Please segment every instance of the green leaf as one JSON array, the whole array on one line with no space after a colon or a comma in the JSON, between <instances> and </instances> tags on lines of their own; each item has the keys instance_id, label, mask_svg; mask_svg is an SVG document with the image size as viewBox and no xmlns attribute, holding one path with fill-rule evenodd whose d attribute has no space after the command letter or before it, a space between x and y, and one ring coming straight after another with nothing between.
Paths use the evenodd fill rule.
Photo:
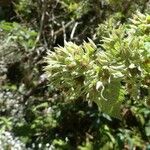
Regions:
<instances>
[{"instance_id":1,"label":"green leaf","mask_svg":"<svg viewBox=\"0 0 150 150\"><path fill-rule=\"evenodd\" d=\"M103 93L103 96L105 99L95 100L95 101L98 105L99 106L101 111L110 115L117 118L121 118L121 110L120 110L122 102L123 102L124 95L123 90L121 87L121 84L119 80L115 80L117 81L112 81L108 86L107 84L107 88L106 86Z\"/></svg>"}]
</instances>

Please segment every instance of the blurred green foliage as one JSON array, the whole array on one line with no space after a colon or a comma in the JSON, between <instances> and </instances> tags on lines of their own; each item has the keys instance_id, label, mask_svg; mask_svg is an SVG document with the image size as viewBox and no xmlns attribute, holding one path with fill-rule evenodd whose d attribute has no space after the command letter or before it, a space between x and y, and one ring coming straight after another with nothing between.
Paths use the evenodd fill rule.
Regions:
<instances>
[{"instance_id":1,"label":"blurred green foliage","mask_svg":"<svg viewBox=\"0 0 150 150\"><path fill-rule=\"evenodd\" d=\"M120 150L125 149L129 150L138 149L150 150L150 112L149 105L150 101L149 96L150 79L149 52L150 45L149 43L150 5L148 0L125 1L121 0L28 0L16 0L10 5L1 6L0 13L0 116L0 149L12 149L59 150L109 150L113 149ZM102 84L96 80L92 73L93 73L101 63L102 73L106 76L108 72L110 64L119 67L122 63L126 65L125 69L120 69L119 71L112 69L109 74L117 75L124 74L119 81L124 90L120 114L123 118L119 119L108 115L108 111L105 108L111 108L112 104L106 105L102 112L98 110L98 106L91 102L85 101L85 97L81 91L82 86L80 84L83 78L69 78L71 74L87 71L87 85L92 84L100 90ZM49 50L56 55L56 61L61 60L61 65L65 63L70 70L67 75L62 72L64 66L60 66L49 75L49 80L48 82L43 69L49 64L45 62L45 58ZM99 97L109 98L113 97L119 85L115 84L110 87L111 95L103 92ZM94 92L94 90L86 86L84 93L90 93L91 98L96 102L100 92ZM72 70L73 61L69 59L65 59L68 55L72 54L79 49L76 60L77 65ZM70 42L66 45L69 49L69 53L65 53L65 40ZM97 65L92 66L89 62L93 63L97 61ZM62 78L68 82L59 83ZM83 60L90 69L85 68ZM88 43L88 38L92 39L91 43ZM60 71L55 77L53 73ZM72 101L68 100L70 97L74 97ZM65 84L68 88L63 88ZM59 55L58 51L61 51Z\"/></svg>"}]
</instances>

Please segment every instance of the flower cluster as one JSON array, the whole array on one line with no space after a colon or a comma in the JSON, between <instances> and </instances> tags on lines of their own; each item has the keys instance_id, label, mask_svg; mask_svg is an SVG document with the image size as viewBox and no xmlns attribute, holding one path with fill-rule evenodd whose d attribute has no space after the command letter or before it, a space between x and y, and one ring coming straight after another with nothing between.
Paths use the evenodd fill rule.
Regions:
<instances>
[{"instance_id":1,"label":"flower cluster","mask_svg":"<svg viewBox=\"0 0 150 150\"><path fill-rule=\"evenodd\" d=\"M77 45L71 42L66 43L64 47L57 47L54 52L50 51L47 56L45 61L49 64L45 68L47 76L52 84L63 92L67 100L80 98L89 100L95 102L103 112L107 113L115 117L120 117L120 110L121 104L125 99L125 94L128 94L132 100L137 100L141 99L140 90L144 88L148 90L150 67L150 50L149 52L150 44L149 33L150 23L149 18L150 16L142 14L138 12L133 18L129 24L121 25L113 29L110 34L103 38L100 50L93 42L93 41L89 39L89 42L85 42L81 45ZM149 91L146 97L143 98L146 100L148 100Z\"/></svg>"},{"instance_id":2,"label":"flower cluster","mask_svg":"<svg viewBox=\"0 0 150 150\"><path fill-rule=\"evenodd\" d=\"M25 145L17 138L12 135L12 133L6 131L2 133L0 133L0 149L3 150L9 149L14 150L25 150Z\"/></svg>"}]
</instances>

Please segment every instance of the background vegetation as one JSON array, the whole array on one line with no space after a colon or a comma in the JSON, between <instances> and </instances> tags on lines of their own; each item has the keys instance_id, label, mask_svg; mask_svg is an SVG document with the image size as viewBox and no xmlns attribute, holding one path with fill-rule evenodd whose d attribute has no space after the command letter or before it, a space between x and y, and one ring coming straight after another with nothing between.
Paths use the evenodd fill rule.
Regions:
<instances>
[{"instance_id":1,"label":"background vegetation","mask_svg":"<svg viewBox=\"0 0 150 150\"><path fill-rule=\"evenodd\" d=\"M22 150L26 149L53 150L109 150L113 149L120 150L124 149L131 150L150 150L150 64L149 60L150 54L150 2L147 0L48 0L20 0L12 1L4 0L0 2L0 100L0 149L9 150ZM90 93L90 100L97 102L97 98L103 96L107 98L107 92L100 95L92 95L95 90L84 86L85 93L80 93L79 89L83 82L82 76L78 76L75 80L70 80L72 76L71 71L66 72L70 75L66 77L61 66L51 70L47 69L47 76L44 69L53 63L44 60L50 50L57 56L65 56L55 61L70 65L72 61L66 61L66 56L54 47L62 46L62 51L64 46L66 47L66 41L70 41L77 44L70 45L74 53L75 48L80 48L83 43L89 42L89 37L96 50L105 52L109 59L101 54L96 54L93 50L91 58L88 46L84 51L89 59L90 64L97 61L96 65L102 65L108 62L115 62L115 67L119 67L121 61L129 57L130 59L130 64L126 63L124 64L129 67L127 72L118 71L114 72L109 70L111 68L103 68L101 76L108 82L108 70L117 78L122 79L118 81L125 89L123 98L119 104L119 113L118 108L114 107L117 112L112 114L105 109L113 104L105 102L106 106L104 110L100 111L97 105L93 102L85 100L84 94ZM83 63L83 68L80 68L82 63L80 60L84 60L83 53L80 49L77 61L79 63L73 71L80 73L80 70L87 69ZM87 75L88 79L87 85L92 83L95 87L95 77L89 71ZM109 88L114 90L110 93L117 91L119 85L115 84L116 85ZM99 81L95 89L99 90L102 87ZM60 80L62 76L65 83L70 83L60 85ZM119 54L122 49L130 53ZM96 70L95 66L90 66L91 72ZM53 74L58 72L60 72L59 76ZM128 78L123 78L120 73L124 75ZM125 56L119 61L120 56ZM73 90L68 92L68 88ZM100 62L104 59L105 62Z\"/></svg>"}]
</instances>

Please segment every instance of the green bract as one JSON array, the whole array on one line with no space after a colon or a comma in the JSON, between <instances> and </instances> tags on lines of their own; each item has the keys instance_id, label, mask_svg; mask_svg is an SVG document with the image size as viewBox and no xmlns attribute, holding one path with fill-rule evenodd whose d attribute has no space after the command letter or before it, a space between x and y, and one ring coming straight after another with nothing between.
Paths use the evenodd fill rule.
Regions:
<instances>
[{"instance_id":1,"label":"green bract","mask_svg":"<svg viewBox=\"0 0 150 150\"><path fill-rule=\"evenodd\" d=\"M46 58L47 66L45 67L46 73L51 83L52 84L63 92L67 100L84 99L95 102L102 111L112 116L120 118L120 111L122 102L128 100L124 97L127 93L130 99L136 102L141 99L148 101L149 99L149 92L150 62L150 40L149 36L150 34L150 30L149 15L143 15L138 12L133 18L129 24L125 25L121 25L117 28L114 28L109 35L103 38L103 44L101 45L102 49L98 49L96 45L89 38L89 42L85 42L79 46L71 42L66 43L64 47L57 47L54 52L49 51ZM148 94L143 98L141 98L140 90L143 88L146 89Z\"/></svg>"}]
</instances>

